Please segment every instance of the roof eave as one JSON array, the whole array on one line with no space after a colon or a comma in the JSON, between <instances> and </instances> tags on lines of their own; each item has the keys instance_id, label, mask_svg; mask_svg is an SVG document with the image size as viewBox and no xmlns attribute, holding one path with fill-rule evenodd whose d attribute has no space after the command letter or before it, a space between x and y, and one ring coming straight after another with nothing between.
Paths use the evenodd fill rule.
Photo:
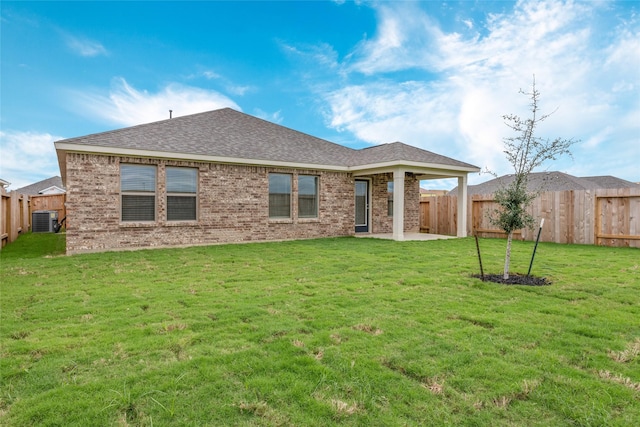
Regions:
<instances>
[{"instance_id":1,"label":"roof eave","mask_svg":"<svg viewBox=\"0 0 640 427\"><path fill-rule=\"evenodd\" d=\"M56 149L56 151L58 162L61 177L63 185L66 187L67 185L66 180L67 176L66 169L66 150L58 148L58 142L55 142L54 145Z\"/></svg>"},{"instance_id":2,"label":"roof eave","mask_svg":"<svg viewBox=\"0 0 640 427\"><path fill-rule=\"evenodd\" d=\"M470 173L479 172L481 169L472 165L466 166L441 164L431 163L426 163L411 161L400 160L398 161L392 161L370 164L353 166L348 169L356 176L369 175L379 173L386 173L391 172L399 168L404 169L408 172L431 177L458 177Z\"/></svg>"},{"instance_id":3,"label":"roof eave","mask_svg":"<svg viewBox=\"0 0 640 427\"><path fill-rule=\"evenodd\" d=\"M479 172L480 168L471 165L467 166L417 162L404 160L398 160L353 166L348 166L282 161L262 159L251 159L184 153L99 146L72 143L63 141L54 142L56 149L63 182L66 186L66 153L71 152L134 157L157 158L231 164L302 169L309 169L350 172L357 176L391 172L396 169L401 168L409 172L428 177L457 177L470 173Z\"/></svg>"},{"instance_id":4,"label":"roof eave","mask_svg":"<svg viewBox=\"0 0 640 427\"><path fill-rule=\"evenodd\" d=\"M343 166L299 162L292 162L262 159L252 159L205 155L199 154L183 153L110 147L98 146L90 146L82 144L75 144L62 141L57 141L55 145L58 155L61 171L67 152L88 153L95 154L134 157L157 158L177 160L198 161L206 162L257 166L324 170L348 172L348 166ZM65 176L62 181L65 182Z\"/></svg>"}]
</instances>

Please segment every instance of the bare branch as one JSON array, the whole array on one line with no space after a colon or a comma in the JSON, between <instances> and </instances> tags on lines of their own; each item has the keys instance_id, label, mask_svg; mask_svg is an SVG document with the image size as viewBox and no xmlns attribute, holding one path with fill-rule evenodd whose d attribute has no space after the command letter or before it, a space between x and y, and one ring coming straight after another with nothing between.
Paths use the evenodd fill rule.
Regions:
<instances>
[{"instance_id":1,"label":"bare branch","mask_svg":"<svg viewBox=\"0 0 640 427\"><path fill-rule=\"evenodd\" d=\"M536 83L534 74L531 93L520 89L519 93L526 95L530 98L530 104L531 118L524 119L514 114L502 115L505 125L514 131L516 135L503 138L504 152L509 163L513 166L515 174L513 182L499 189L494 196L501 209L494 211L490 221L507 233L508 237L507 249L505 257L505 264L504 279L508 278L511 243L513 232L519 229L532 226L534 220L532 216L527 213L527 208L538 194L528 191L528 178L534 169L542 165L545 161L554 160L559 156L567 154L571 156L570 148L577 140L558 138L552 140L536 137L535 132L537 125L548 118L557 111L557 108L549 114L538 114L540 93L536 88Z\"/></svg>"}]
</instances>

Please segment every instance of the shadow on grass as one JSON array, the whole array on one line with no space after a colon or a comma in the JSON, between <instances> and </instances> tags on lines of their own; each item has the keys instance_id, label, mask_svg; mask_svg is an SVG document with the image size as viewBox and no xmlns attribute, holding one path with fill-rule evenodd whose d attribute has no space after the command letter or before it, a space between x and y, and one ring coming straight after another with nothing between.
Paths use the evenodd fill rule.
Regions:
<instances>
[{"instance_id":1,"label":"shadow on grass","mask_svg":"<svg viewBox=\"0 0 640 427\"><path fill-rule=\"evenodd\" d=\"M547 286L552 284L548 279L544 277L540 277L517 274L510 274L508 279L504 279L503 274L486 274L483 276L475 273L472 277L481 279L486 282L491 282L508 285L542 286Z\"/></svg>"}]
</instances>

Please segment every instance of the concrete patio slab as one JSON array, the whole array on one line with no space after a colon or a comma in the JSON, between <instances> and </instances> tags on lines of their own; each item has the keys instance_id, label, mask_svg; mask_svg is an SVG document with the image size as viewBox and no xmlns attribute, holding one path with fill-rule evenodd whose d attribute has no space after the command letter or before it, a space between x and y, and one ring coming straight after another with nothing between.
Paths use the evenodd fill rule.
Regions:
<instances>
[{"instance_id":1,"label":"concrete patio slab","mask_svg":"<svg viewBox=\"0 0 640 427\"><path fill-rule=\"evenodd\" d=\"M422 233L404 233L404 241L425 241L429 240L452 239L457 238L456 236L440 235L436 234ZM355 236L359 238L373 238L382 239L393 240L393 233L356 233Z\"/></svg>"}]
</instances>

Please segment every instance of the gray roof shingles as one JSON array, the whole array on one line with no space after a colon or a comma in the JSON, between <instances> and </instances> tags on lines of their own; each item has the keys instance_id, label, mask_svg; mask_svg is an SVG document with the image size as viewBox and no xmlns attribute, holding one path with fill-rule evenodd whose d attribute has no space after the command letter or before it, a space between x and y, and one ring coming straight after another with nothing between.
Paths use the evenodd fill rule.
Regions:
<instances>
[{"instance_id":1,"label":"gray roof shingles","mask_svg":"<svg viewBox=\"0 0 640 427\"><path fill-rule=\"evenodd\" d=\"M65 189L65 187L60 176L54 176L38 182L19 188L16 190L19 194L32 195L38 195L40 191L44 190L53 186L57 186L58 188Z\"/></svg>"},{"instance_id":2,"label":"gray roof shingles","mask_svg":"<svg viewBox=\"0 0 640 427\"><path fill-rule=\"evenodd\" d=\"M391 161L396 161L409 160L417 162L435 164L475 168L473 165L444 156L399 142L384 144L366 148L358 151L358 154L354 161L353 165L373 164Z\"/></svg>"},{"instance_id":3,"label":"gray roof shingles","mask_svg":"<svg viewBox=\"0 0 640 427\"><path fill-rule=\"evenodd\" d=\"M62 143L84 145L88 146L198 155L251 160L271 161L346 167L391 161L408 160L457 167L477 168L472 165L398 142L356 150L325 140L227 108L201 113L100 133L58 141Z\"/></svg>"},{"instance_id":4,"label":"gray roof shingles","mask_svg":"<svg viewBox=\"0 0 640 427\"><path fill-rule=\"evenodd\" d=\"M609 175L601 176L581 177L584 179L593 182L599 187L596 188L608 189L627 188L631 188L640 187L639 184L616 177Z\"/></svg>"}]
</instances>

